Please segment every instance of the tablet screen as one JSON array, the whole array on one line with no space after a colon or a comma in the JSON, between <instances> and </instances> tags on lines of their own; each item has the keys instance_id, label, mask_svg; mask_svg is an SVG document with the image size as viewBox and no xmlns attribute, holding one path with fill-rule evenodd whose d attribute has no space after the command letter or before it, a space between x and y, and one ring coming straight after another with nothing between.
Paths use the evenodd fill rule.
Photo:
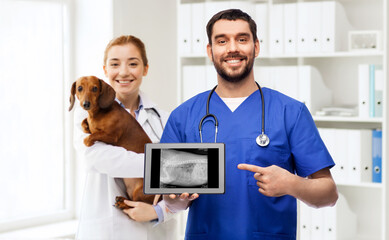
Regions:
<instances>
[{"instance_id":1,"label":"tablet screen","mask_svg":"<svg viewBox=\"0 0 389 240\"><path fill-rule=\"evenodd\" d=\"M144 190L145 194L169 194L171 193L178 194L186 192L191 193L197 193L220 194L224 193L225 187L225 152L223 143L160 143L152 144L145 145L145 161Z\"/></svg>"}]
</instances>

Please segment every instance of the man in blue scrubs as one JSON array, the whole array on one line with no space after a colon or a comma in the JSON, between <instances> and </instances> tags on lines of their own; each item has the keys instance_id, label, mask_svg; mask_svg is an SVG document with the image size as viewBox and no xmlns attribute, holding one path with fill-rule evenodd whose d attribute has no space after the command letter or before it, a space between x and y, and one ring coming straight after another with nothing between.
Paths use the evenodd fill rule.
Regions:
<instances>
[{"instance_id":1,"label":"man in blue scrubs","mask_svg":"<svg viewBox=\"0 0 389 240\"><path fill-rule=\"evenodd\" d=\"M262 104L260 92L255 82L253 71L254 58L259 54L259 44L256 34L256 25L249 15L239 10L233 9L220 12L209 21L207 28L209 42L207 52L217 71L218 85L210 99L209 112L215 115L219 122L217 141L225 143L226 151L226 189L224 195L214 195L182 194L178 199L173 195L163 197L169 202L167 206L173 212L184 209L190 205L185 239L234 239L241 240L264 239L268 240L279 239L296 239L297 212L296 207L296 198L313 207L333 206L338 199L337 189L329 170L334 163L320 137L312 117L304 104L271 89L262 88L265 106L265 133L270 137L270 144L264 148L257 145L256 138L261 133L262 115ZM160 142L200 142L200 135L198 129L199 122L206 112L206 107L209 90L188 100L172 112ZM214 121L210 118L203 123L202 138L203 142L214 142L215 136Z\"/></svg>"}]
</instances>

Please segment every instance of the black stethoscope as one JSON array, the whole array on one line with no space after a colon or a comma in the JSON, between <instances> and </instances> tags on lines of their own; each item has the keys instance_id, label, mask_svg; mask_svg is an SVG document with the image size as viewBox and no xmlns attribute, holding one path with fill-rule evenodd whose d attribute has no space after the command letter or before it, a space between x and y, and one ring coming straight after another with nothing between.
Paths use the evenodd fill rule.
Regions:
<instances>
[{"instance_id":1,"label":"black stethoscope","mask_svg":"<svg viewBox=\"0 0 389 240\"><path fill-rule=\"evenodd\" d=\"M144 108L144 111L145 109L147 113L148 110L152 110L157 116L159 120L161 126L162 132L164 129L164 127L161 116L157 109L153 107L149 108ZM154 129L153 125L149 120L148 118L147 121L149 121L150 126L152 130L154 133L154 134L158 139L159 141L161 138L161 134L158 134L156 130ZM124 108L125 108L124 104L122 103L116 98L116 100L120 105L121 106Z\"/></svg>"},{"instance_id":2,"label":"black stethoscope","mask_svg":"<svg viewBox=\"0 0 389 240\"><path fill-rule=\"evenodd\" d=\"M157 116L159 120L161 126L162 132L164 129L164 127L161 116L157 110L153 107L149 108L145 108L146 112L148 110L152 110ZM149 120L148 119L146 120L150 122L149 123L151 127L151 128L155 135L158 139L159 141L161 138L161 134L158 134Z\"/></svg>"},{"instance_id":3,"label":"black stethoscope","mask_svg":"<svg viewBox=\"0 0 389 240\"><path fill-rule=\"evenodd\" d=\"M264 147L269 146L267 145L271 142L270 141L269 137L265 134L265 109L264 98L262 90L260 86L257 82L255 82L260 92L262 105L262 123L261 134L256 138L256 142L259 146ZM209 114L209 109L210 99L217 86L217 84L211 91L208 96L206 107L206 115L204 115L200 121L199 126L199 131L201 143L203 142L202 139L202 125L205 119L209 117L213 118L214 119L215 131L215 141L216 143L218 128L218 121L215 115L210 113Z\"/></svg>"}]
</instances>

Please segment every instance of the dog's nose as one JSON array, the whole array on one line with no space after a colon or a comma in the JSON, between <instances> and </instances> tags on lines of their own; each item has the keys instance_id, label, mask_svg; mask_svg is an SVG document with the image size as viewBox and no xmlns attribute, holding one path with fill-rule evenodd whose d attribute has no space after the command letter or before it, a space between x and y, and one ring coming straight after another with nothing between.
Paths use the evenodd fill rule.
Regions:
<instances>
[{"instance_id":1,"label":"dog's nose","mask_svg":"<svg viewBox=\"0 0 389 240\"><path fill-rule=\"evenodd\" d=\"M83 104L83 108L87 110L90 108L90 102L89 101L85 101Z\"/></svg>"}]
</instances>

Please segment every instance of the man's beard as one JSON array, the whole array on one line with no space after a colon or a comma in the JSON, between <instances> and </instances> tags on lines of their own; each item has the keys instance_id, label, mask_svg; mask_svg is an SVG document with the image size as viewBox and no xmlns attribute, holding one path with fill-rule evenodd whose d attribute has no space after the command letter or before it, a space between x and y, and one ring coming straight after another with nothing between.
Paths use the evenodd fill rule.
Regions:
<instances>
[{"instance_id":1,"label":"man's beard","mask_svg":"<svg viewBox=\"0 0 389 240\"><path fill-rule=\"evenodd\" d=\"M222 67L221 64L215 62L213 55L212 55L214 66L218 74L225 80L229 82L233 82L233 83L242 81L244 79L249 75L253 67L254 63L254 57L249 61L240 74L234 75L228 73L225 68ZM231 54L226 57L226 58L231 57L237 57L245 59L247 59L247 57L240 55L235 54Z\"/></svg>"}]
</instances>

